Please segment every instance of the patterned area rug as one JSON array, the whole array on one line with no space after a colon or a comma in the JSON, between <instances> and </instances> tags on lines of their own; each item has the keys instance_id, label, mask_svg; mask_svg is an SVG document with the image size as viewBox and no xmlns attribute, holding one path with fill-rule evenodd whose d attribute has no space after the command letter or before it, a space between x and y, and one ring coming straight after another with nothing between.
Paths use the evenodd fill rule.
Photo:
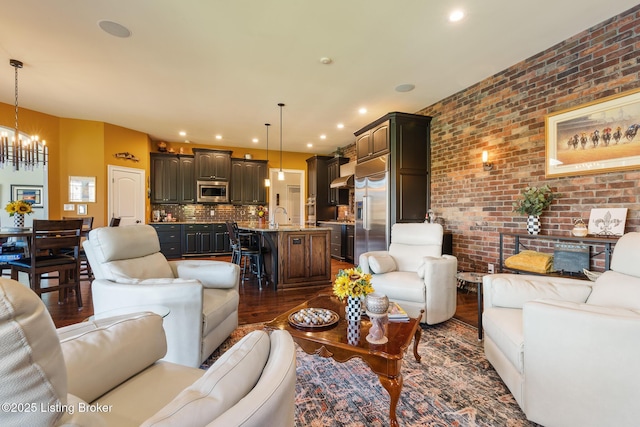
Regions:
<instances>
[{"instance_id":1,"label":"patterned area rug","mask_svg":"<svg viewBox=\"0 0 640 427\"><path fill-rule=\"evenodd\" d=\"M453 319L442 324L424 327L418 353L423 357L421 363L416 362L410 349L405 356L403 366L404 383L397 410L397 416L401 426L435 426L439 427L462 426L503 426L508 427L537 426L527 420L512 396L497 374L485 359L482 344L477 341L477 329ZM343 364L314 355L308 355L298 347L297 354L296 425L316 427L331 426L365 427L374 426L387 426L389 422L389 396L377 378L360 359L353 359ZM261 328L262 324L242 325L203 365L204 370L211 365L222 353L248 332Z\"/></svg>"}]
</instances>

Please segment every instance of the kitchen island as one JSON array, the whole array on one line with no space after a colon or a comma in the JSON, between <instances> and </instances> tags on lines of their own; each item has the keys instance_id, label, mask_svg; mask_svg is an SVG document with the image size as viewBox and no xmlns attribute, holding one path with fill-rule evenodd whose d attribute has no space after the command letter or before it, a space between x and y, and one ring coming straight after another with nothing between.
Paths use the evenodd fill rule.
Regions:
<instances>
[{"instance_id":1,"label":"kitchen island","mask_svg":"<svg viewBox=\"0 0 640 427\"><path fill-rule=\"evenodd\" d=\"M269 279L276 289L286 289L327 284L331 282L330 247L330 228L300 225L291 225L275 227L256 222L237 222L240 230L258 233L269 250L265 257Z\"/></svg>"}]
</instances>

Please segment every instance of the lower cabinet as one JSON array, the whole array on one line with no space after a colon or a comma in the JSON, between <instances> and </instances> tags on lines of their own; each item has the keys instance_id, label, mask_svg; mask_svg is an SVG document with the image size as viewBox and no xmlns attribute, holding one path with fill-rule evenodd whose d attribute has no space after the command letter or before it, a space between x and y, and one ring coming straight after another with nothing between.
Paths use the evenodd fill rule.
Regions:
<instances>
[{"instance_id":1,"label":"lower cabinet","mask_svg":"<svg viewBox=\"0 0 640 427\"><path fill-rule=\"evenodd\" d=\"M213 254L230 253L231 251L226 223L178 224L163 223L161 224L149 224L157 230L160 242L161 251L166 258L179 258L185 256L209 255Z\"/></svg>"},{"instance_id":2,"label":"lower cabinet","mask_svg":"<svg viewBox=\"0 0 640 427\"><path fill-rule=\"evenodd\" d=\"M181 241L181 225L177 224L149 224L155 228L159 238L161 251L166 258L179 258L182 256Z\"/></svg>"},{"instance_id":3,"label":"lower cabinet","mask_svg":"<svg viewBox=\"0 0 640 427\"><path fill-rule=\"evenodd\" d=\"M353 263L358 264L354 258L355 236L355 225L346 225L346 251L345 260Z\"/></svg>"},{"instance_id":4,"label":"lower cabinet","mask_svg":"<svg viewBox=\"0 0 640 427\"><path fill-rule=\"evenodd\" d=\"M278 232L279 267L280 274L278 286L283 288L300 286L301 282L305 285L324 284L331 282L331 272L329 252L330 238L330 231L304 231Z\"/></svg>"}]
</instances>

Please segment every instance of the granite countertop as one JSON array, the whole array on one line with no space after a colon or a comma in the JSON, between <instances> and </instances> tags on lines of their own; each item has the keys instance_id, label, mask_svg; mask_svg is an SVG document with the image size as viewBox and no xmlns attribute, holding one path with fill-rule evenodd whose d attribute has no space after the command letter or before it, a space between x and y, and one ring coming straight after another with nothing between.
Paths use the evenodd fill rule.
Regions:
<instances>
[{"instance_id":1,"label":"granite countertop","mask_svg":"<svg viewBox=\"0 0 640 427\"><path fill-rule=\"evenodd\" d=\"M355 225L355 221L351 221L333 220L327 220L325 221L319 221L317 222L323 224L342 225Z\"/></svg>"},{"instance_id":2,"label":"granite countertop","mask_svg":"<svg viewBox=\"0 0 640 427\"><path fill-rule=\"evenodd\" d=\"M278 227L270 227L268 223L260 223L253 221L238 221L238 227L242 229L253 231L262 232L281 232L304 231L327 231L332 230L328 227L303 225L294 224L296 225L281 225Z\"/></svg>"}]
</instances>

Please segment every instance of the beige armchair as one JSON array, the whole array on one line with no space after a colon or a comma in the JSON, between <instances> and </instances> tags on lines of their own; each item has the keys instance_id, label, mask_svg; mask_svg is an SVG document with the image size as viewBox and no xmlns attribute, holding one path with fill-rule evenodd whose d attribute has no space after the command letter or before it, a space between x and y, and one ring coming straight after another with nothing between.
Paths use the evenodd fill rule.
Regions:
<instances>
[{"instance_id":1,"label":"beige armchair","mask_svg":"<svg viewBox=\"0 0 640 427\"><path fill-rule=\"evenodd\" d=\"M484 311L483 315L485 355L509 389L529 420L547 426L608 426L637 425L640 413L637 403L640 399L638 355L640 348L640 232L624 234L616 244L611 260L611 270L605 272L594 282L576 279L524 274L495 274L484 277Z\"/></svg>"},{"instance_id":2,"label":"beige armchair","mask_svg":"<svg viewBox=\"0 0 640 427\"><path fill-rule=\"evenodd\" d=\"M128 306L134 312L138 306L158 305L167 307L170 311L164 322L168 346L167 354L164 360L197 368L237 327L239 296L238 290L240 275L239 267L234 264L220 261L194 260L167 261L161 252L157 232L150 225L133 225L121 227L105 227L92 230L83 245L95 278L91 287L94 308L97 318Z\"/></svg>"},{"instance_id":3,"label":"beige armchair","mask_svg":"<svg viewBox=\"0 0 640 427\"><path fill-rule=\"evenodd\" d=\"M296 373L296 350L291 336L285 331L253 331L225 352L207 371L157 360L167 351L161 316L147 312L76 324L56 330L45 306L33 291L16 281L0 278L0 381L0 399L3 403L0 422L4 426L210 426L262 426L266 425L293 426Z\"/></svg>"},{"instance_id":4,"label":"beige armchair","mask_svg":"<svg viewBox=\"0 0 640 427\"><path fill-rule=\"evenodd\" d=\"M457 298L457 284L455 276L457 271L457 259L450 255L442 255L443 227L438 224L414 223L397 223L392 226L390 247L388 251L372 251L361 254L359 264L365 273L372 273L372 285L376 291L386 294L390 300L398 303L412 317L420 317L420 310L424 310L421 319L421 323L434 324L450 319L455 314Z\"/></svg>"}]
</instances>

